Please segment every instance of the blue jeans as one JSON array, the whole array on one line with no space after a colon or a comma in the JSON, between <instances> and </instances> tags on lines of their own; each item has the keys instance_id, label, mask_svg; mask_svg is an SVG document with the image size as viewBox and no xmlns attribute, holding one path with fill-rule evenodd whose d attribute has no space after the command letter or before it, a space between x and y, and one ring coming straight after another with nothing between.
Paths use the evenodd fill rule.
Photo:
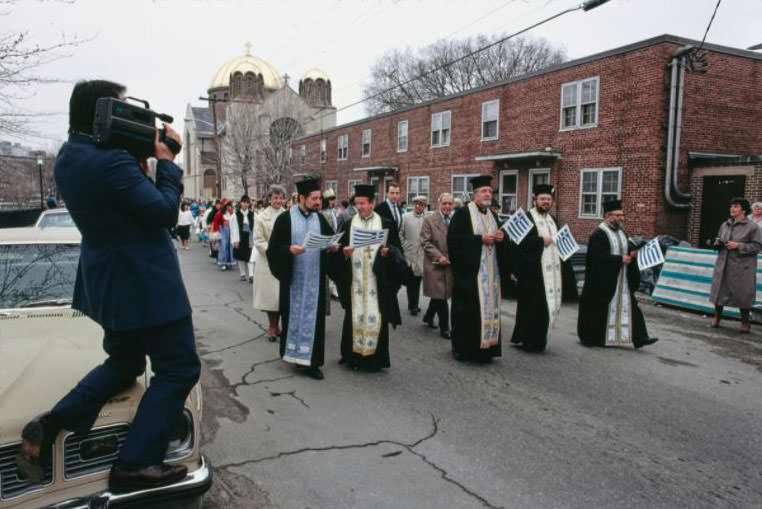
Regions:
<instances>
[{"instance_id":1,"label":"blue jeans","mask_svg":"<svg viewBox=\"0 0 762 509\"><path fill-rule=\"evenodd\" d=\"M161 463L165 455L170 431L182 414L184 402L200 376L200 362L196 352L195 340L191 316L154 328L125 331L104 330L103 348L109 356L105 362L92 370L52 409L63 428L81 435L87 434L96 420L102 406L115 395L130 387L145 370L147 355L150 359L154 375L142 398L117 463L124 468L136 468Z\"/></svg>"}]
</instances>

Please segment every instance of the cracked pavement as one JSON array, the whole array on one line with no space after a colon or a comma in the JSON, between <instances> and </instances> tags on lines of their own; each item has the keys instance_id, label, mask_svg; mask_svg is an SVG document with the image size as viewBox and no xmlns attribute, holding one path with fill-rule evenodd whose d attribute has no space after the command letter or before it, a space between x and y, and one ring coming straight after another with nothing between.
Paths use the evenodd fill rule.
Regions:
<instances>
[{"instance_id":1,"label":"cracked pavement","mask_svg":"<svg viewBox=\"0 0 762 509\"><path fill-rule=\"evenodd\" d=\"M449 354L449 344L405 312L402 327L391 331L391 369L378 373L354 372L337 364L342 310L332 302L333 315L327 317L325 380L317 381L278 359L278 345L267 341L265 314L251 309L251 285L239 281L235 271L218 272L198 242L179 254L194 312L194 323L203 364L204 410L202 447L215 469L215 482L204 498L204 508L309 508L660 507L762 507L762 397L762 326L743 338L735 334L736 321L712 331L700 315L643 305L650 333L662 341L640 351L581 348L576 338L576 305L565 305L546 354L524 354L506 344L514 322L509 317L503 328L503 358L484 366L456 363ZM515 301L505 301L505 311L515 313ZM399 300L404 310L404 291Z\"/></svg>"}]
</instances>

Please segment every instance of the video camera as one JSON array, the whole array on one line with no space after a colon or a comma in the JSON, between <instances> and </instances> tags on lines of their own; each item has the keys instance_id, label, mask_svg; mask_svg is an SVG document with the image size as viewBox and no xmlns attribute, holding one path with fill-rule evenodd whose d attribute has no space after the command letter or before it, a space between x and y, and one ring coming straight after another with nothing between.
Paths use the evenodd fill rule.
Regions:
<instances>
[{"instance_id":1,"label":"video camera","mask_svg":"<svg viewBox=\"0 0 762 509\"><path fill-rule=\"evenodd\" d=\"M124 149L140 160L155 156L155 149L154 142L157 130L156 123L157 119L170 124L174 119L169 115L158 113L150 110L149 102L131 97L126 98L143 104L143 107L110 97L97 98L93 130L93 138L97 146L110 149ZM167 138L165 129L159 129L159 138L175 155L181 151L181 145L171 138Z\"/></svg>"}]
</instances>

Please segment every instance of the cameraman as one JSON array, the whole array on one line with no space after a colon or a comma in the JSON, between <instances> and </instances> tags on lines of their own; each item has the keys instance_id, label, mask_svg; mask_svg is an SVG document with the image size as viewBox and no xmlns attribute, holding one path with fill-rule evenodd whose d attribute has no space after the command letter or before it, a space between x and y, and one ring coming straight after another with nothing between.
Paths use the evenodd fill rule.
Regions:
<instances>
[{"instance_id":1,"label":"cameraman","mask_svg":"<svg viewBox=\"0 0 762 509\"><path fill-rule=\"evenodd\" d=\"M180 199L181 169L173 163L174 153L157 136L154 143L157 161L155 185L146 177L147 161L139 161L125 150L108 150L96 146L92 138L96 99L103 97L124 98L125 86L99 80L77 82L70 98L70 136L59 152L54 169L56 183L82 236L81 252L72 305L100 324L104 330L103 347L109 358L88 374L50 411L37 417L24 427L21 453L16 457L19 468L32 480L39 476L50 461L51 445L62 428L85 436L95 422L102 406L116 394L130 387L145 370L148 355L154 375L142 398L119 456L110 473L108 486L115 493L170 484L185 477L187 467L163 463L170 431L181 415L185 399L198 380L201 366L196 351L190 306L180 272L177 256L168 231L176 222ZM181 137L165 124L166 134L180 144Z\"/></svg>"}]
</instances>

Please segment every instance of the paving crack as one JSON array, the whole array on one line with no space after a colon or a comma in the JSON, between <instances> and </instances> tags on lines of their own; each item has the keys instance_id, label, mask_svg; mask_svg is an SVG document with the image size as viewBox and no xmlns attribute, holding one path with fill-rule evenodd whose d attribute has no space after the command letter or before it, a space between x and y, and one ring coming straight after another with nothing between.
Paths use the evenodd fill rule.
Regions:
<instances>
[{"instance_id":1,"label":"paving crack","mask_svg":"<svg viewBox=\"0 0 762 509\"><path fill-rule=\"evenodd\" d=\"M217 465L216 468L226 470L279 459L304 453L334 451L369 448L381 445L394 445L405 449L438 472L443 480L457 487L464 493L477 500L485 507L492 509L502 509L503 506L498 506L491 503L485 498L451 477L449 473L430 459L424 454L414 450L423 443L435 437L439 431L438 423L439 419L432 414L432 430L421 438L410 443L387 439L383 439L356 444L334 445L319 447L307 447L294 450L281 452L277 454L260 458L251 459Z\"/></svg>"},{"instance_id":2,"label":"paving crack","mask_svg":"<svg viewBox=\"0 0 762 509\"><path fill-rule=\"evenodd\" d=\"M247 372L243 374L239 382L230 385L231 390L238 396L238 387L256 385L268 381L275 381L286 378L292 377L295 375L289 375L268 380L264 379L251 382L247 381L248 377L254 373L257 367L262 365L280 361L280 357L256 362L252 364Z\"/></svg>"},{"instance_id":3,"label":"paving crack","mask_svg":"<svg viewBox=\"0 0 762 509\"><path fill-rule=\"evenodd\" d=\"M248 314L241 308L231 306L230 310L231 309L237 313L245 318L246 320L255 325L264 333L268 333L268 328L253 318Z\"/></svg>"},{"instance_id":4,"label":"paving crack","mask_svg":"<svg viewBox=\"0 0 762 509\"><path fill-rule=\"evenodd\" d=\"M270 392L271 397L277 397L285 395L290 396L298 401L305 407L309 409L311 408L302 398L296 395L296 390L291 390L293 391L285 392Z\"/></svg>"},{"instance_id":5,"label":"paving crack","mask_svg":"<svg viewBox=\"0 0 762 509\"><path fill-rule=\"evenodd\" d=\"M262 338L266 336L266 332L263 332L254 337L235 344L224 347L218 349L210 350L206 350L202 353L205 355L226 351L235 348L239 347Z\"/></svg>"}]
</instances>

